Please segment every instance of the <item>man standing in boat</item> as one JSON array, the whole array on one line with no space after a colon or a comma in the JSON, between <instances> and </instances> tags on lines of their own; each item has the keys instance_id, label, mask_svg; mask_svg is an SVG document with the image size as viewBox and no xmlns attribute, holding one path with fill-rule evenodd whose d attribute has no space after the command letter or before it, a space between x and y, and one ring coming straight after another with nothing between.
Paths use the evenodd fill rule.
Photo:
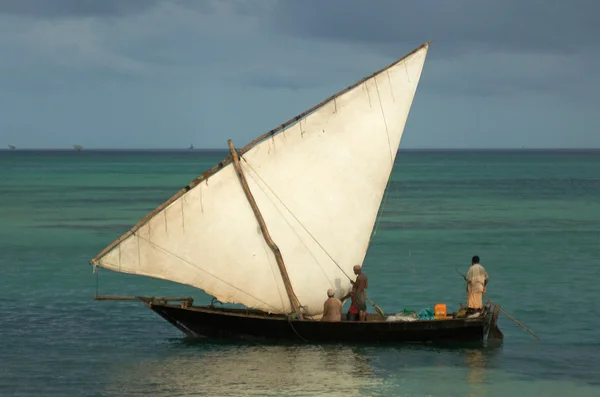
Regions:
<instances>
[{"instance_id":1,"label":"man standing in boat","mask_svg":"<svg viewBox=\"0 0 600 397\"><path fill-rule=\"evenodd\" d=\"M473 309L481 309L483 306L482 298L484 293L485 293L489 277L484 267L479 264L480 260L479 256L473 256L471 266L468 271L465 279L467 282L467 307Z\"/></svg>"},{"instance_id":2,"label":"man standing in boat","mask_svg":"<svg viewBox=\"0 0 600 397\"><path fill-rule=\"evenodd\" d=\"M338 299L334 297L335 293L334 289L329 289L327 292L328 298L324 304L324 308L323 315L320 321L341 321L342 311L342 302Z\"/></svg>"},{"instance_id":3,"label":"man standing in boat","mask_svg":"<svg viewBox=\"0 0 600 397\"><path fill-rule=\"evenodd\" d=\"M351 281L353 287L354 297L354 301L355 305L358 310L359 314L359 321L366 321L366 290L368 287L368 281L367 276L363 273L360 265L355 265L353 269L355 274L357 275L356 281Z\"/></svg>"}]
</instances>

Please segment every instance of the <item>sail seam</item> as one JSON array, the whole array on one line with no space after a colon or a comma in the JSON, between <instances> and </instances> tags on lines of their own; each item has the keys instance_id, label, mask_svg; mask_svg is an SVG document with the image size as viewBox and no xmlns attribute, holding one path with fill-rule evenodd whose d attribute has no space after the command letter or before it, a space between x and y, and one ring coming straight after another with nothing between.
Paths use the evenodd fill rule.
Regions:
<instances>
[{"instance_id":1,"label":"sail seam","mask_svg":"<svg viewBox=\"0 0 600 397\"><path fill-rule=\"evenodd\" d=\"M378 96L380 107L385 128L386 132L391 163L392 163L392 169L393 167L393 156L390 139L389 135L389 131L386 119L380 92L378 88L378 85L376 77L374 77L374 80Z\"/></svg>"},{"instance_id":2,"label":"sail seam","mask_svg":"<svg viewBox=\"0 0 600 397\"><path fill-rule=\"evenodd\" d=\"M141 251L140 244L140 238L139 233L135 233L134 236L136 237L137 249L137 256L138 266L142 265L141 264L141 254L140 249Z\"/></svg>"},{"instance_id":3,"label":"sail seam","mask_svg":"<svg viewBox=\"0 0 600 397\"><path fill-rule=\"evenodd\" d=\"M386 71L388 78L388 83L390 87L390 92L394 103L395 101L395 97L393 92L393 88L391 80L391 76L388 69Z\"/></svg>"},{"instance_id":4,"label":"sail seam","mask_svg":"<svg viewBox=\"0 0 600 397\"><path fill-rule=\"evenodd\" d=\"M260 143L279 132L296 123L302 119L335 99L359 86L374 77L395 66L421 50L429 46L430 40L392 63L364 78L350 85L297 116L291 119L268 132L256 138L237 152L241 156ZM204 181L208 182L208 178L217 173L232 162L232 156L230 155L220 162L196 178L148 214L143 218L127 232L110 244L90 261L90 264L98 260L110 252L116 246L131 236L151 219L163 210L172 204L189 191Z\"/></svg>"},{"instance_id":5,"label":"sail seam","mask_svg":"<svg viewBox=\"0 0 600 397\"><path fill-rule=\"evenodd\" d=\"M185 196L183 196L181 201L180 202L181 213L182 219L182 229L184 235L185 233L185 221L184 206L186 199L185 201Z\"/></svg>"},{"instance_id":6,"label":"sail seam","mask_svg":"<svg viewBox=\"0 0 600 397\"><path fill-rule=\"evenodd\" d=\"M242 293L262 303L267 306L277 310L279 310L258 298L223 280L219 277L189 261L170 251L166 249L147 239L137 235L138 239L144 240L153 246L168 254L193 267L211 276L225 284Z\"/></svg>"}]
</instances>

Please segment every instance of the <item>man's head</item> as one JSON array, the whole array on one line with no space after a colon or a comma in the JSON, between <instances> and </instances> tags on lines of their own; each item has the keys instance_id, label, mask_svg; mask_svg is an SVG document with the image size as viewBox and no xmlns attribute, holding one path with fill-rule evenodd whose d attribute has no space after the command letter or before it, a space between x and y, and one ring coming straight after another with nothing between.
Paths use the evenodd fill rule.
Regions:
<instances>
[{"instance_id":1,"label":"man's head","mask_svg":"<svg viewBox=\"0 0 600 397\"><path fill-rule=\"evenodd\" d=\"M354 273L357 275L359 275L361 272L361 266L359 265L355 265L353 268Z\"/></svg>"},{"instance_id":2,"label":"man's head","mask_svg":"<svg viewBox=\"0 0 600 397\"><path fill-rule=\"evenodd\" d=\"M473 256L472 259L472 265L475 264L479 264L480 260L479 256Z\"/></svg>"},{"instance_id":3,"label":"man's head","mask_svg":"<svg viewBox=\"0 0 600 397\"><path fill-rule=\"evenodd\" d=\"M331 288L327 290L327 294L329 298L330 298L334 297L335 293L335 290Z\"/></svg>"}]
</instances>

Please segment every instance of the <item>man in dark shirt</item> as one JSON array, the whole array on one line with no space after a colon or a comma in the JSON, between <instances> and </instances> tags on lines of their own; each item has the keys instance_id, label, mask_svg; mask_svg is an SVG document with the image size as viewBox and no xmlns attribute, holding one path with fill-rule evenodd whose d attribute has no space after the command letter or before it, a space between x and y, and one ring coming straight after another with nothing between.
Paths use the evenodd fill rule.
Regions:
<instances>
[{"instance_id":1,"label":"man in dark shirt","mask_svg":"<svg viewBox=\"0 0 600 397\"><path fill-rule=\"evenodd\" d=\"M359 313L359 321L366 321L366 290L368 287L368 279L366 275L362 271L360 265L355 265L353 269L357 277L355 281L351 281L353 286L354 296L354 302Z\"/></svg>"}]
</instances>

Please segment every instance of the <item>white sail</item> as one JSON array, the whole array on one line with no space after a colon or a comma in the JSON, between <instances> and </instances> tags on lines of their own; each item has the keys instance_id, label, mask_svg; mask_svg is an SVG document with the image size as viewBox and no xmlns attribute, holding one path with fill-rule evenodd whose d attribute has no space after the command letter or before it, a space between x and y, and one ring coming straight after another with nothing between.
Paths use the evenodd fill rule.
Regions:
<instances>
[{"instance_id":1,"label":"white sail","mask_svg":"<svg viewBox=\"0 0 600 397\"><path fill-rule=\"evenodd\" d=\"M381 201L388 181L428 50L427 43L398 62L349 89L281 131L241 151L242 169L269 232L280 250L295 293L309 315L321 314L328 287L337 289L336 296L344 296L351 286L352 267L363 262ZM93 262L99 266L116 271L160 278L197 287L223 302L237 303L274 313L288 313L292 309L275 259L266 242L230 161L219 170L202 177L162 209L158 210L95 258Z\"/></svg>"}]
</instances>

